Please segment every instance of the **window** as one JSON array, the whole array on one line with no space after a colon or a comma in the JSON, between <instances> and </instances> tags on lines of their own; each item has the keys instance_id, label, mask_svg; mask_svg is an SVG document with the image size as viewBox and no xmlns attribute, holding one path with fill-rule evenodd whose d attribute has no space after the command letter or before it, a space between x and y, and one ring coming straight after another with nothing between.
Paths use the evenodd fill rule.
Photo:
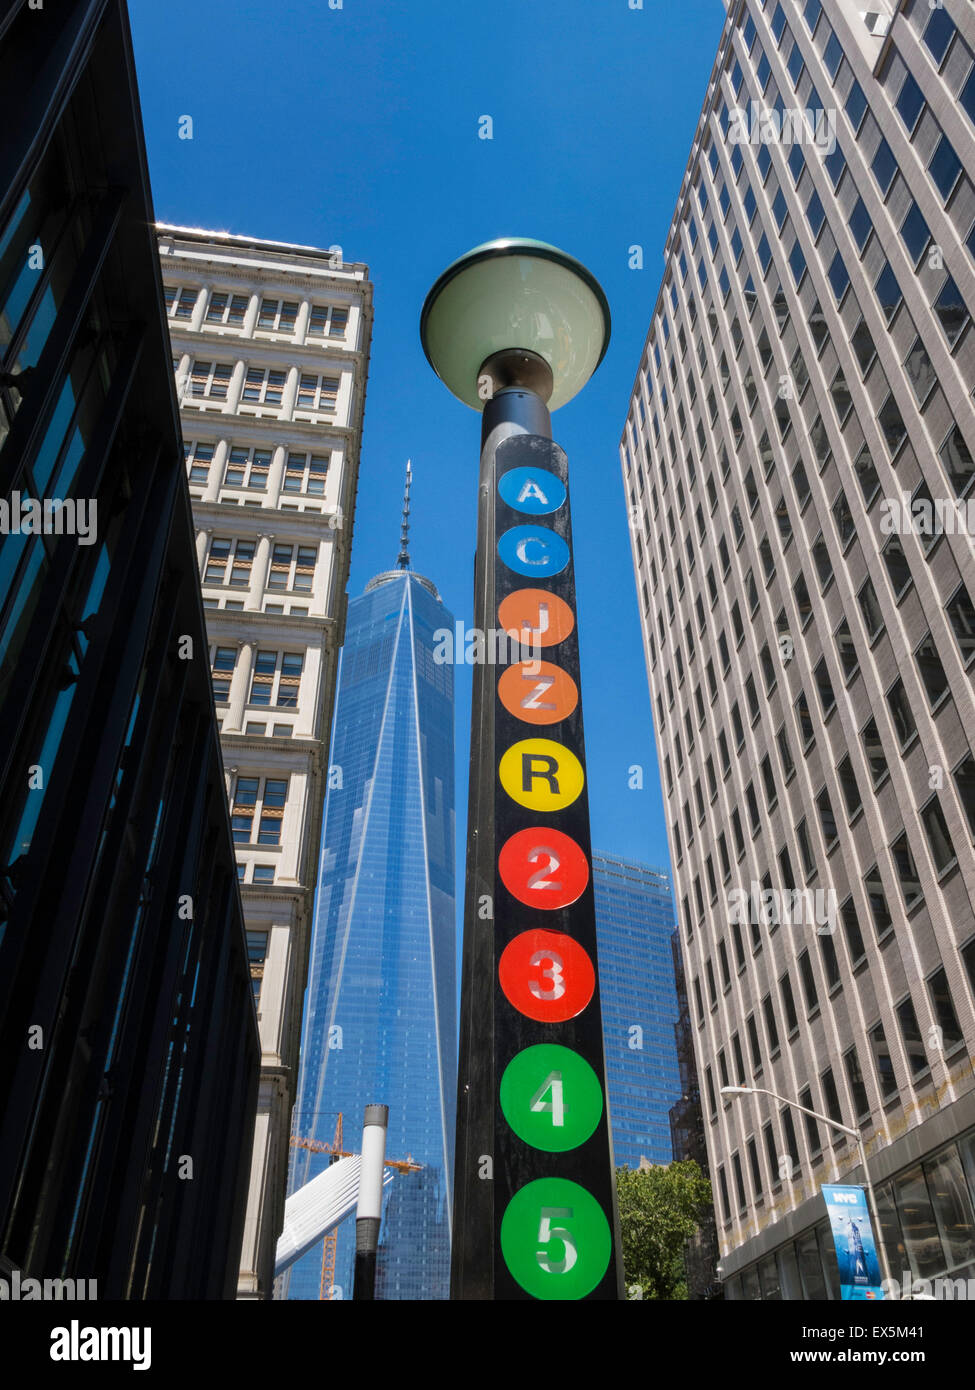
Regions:
<instances>
[{"instance_id":1,"label":"window","mask_svg":"<svg viewBox=\"0 0 975 1390\"><path fill-rule=\"evenodd\" d=\"M864 727L861 738L866 758L872 772L875 789L888 773L888 767L876 721L872 718Z\"/></svg>"},{"instance_id":2,"label":"window","mask_svg":"<svg viewBox=\"0 0 975 1390\"><path fill-rule=\"evenodd\" d=\"M218 292L212 292L204 320L208 324L224 324L236 327L242 327L249 302L248 296Z\"/></svg>"},{"instance_id":3,"label":"window","mask_svg":"<svg viewBox=\"0 0 975 1390\"><path fill-rule=\"evenodd\" d=\"M900 234L916 268L930 240L930 231L917 203L912 201L911 207L900 228Z\"/></svg>"},{"instance_id":4,"label":"window","mask_svg":"<svg viewBox=\"0 0 975 1390\"><path fill-rule=\"evenodd\" d=\"M250 704L273 706L280 708L297 708L300 682L303 666L303 654L260 650L256 654L249 699Z\"/></svg>"},{"instance_id":5,"label":"window","mask_svg":"<svg viewBox=\"0 0 975 1390\"><path fill-rule=\"evenodd\" d=\"M263 845L280 843L281 830L287 794L287 780L278 780L266 779L264 786L264 794L258 833L258 843Z\"/></svg>"},{"instance_id":6,"label":"window","mask_svg":"<svg viewBox=\"0 0 975 1390\"><path fill-rule=\"evenodd\" d=\"M285 371L259 367L251 367L247 369L241 398L243 402L254 404L262 404L280 407L287 375Z\"/></svg>"},{"instance_id":7,"label":"window","mask_svg":"<svg viewBox=\"0 0 975 1390\"><path fill-rule=\"evenodd\" d=\"M809 1149L811 1155L815 1155L821 1152L822 1147L818 1123L812 1116L807 1114L804 1118ZM801 1105L810 1110L814 1109L811 1089L807 1086L799 1093L799 1100Z\"/></svg>"},{"instance_id":8,"label":"window","mask_svg":"<svg viewBox=\"0 0 975 1390\"><path fill-rule=\"evenodd\" d=\"M928 48L937 65L941 65L955 32L955 24L945 8L938 8L933 10L923 33L923 42Z\"/></svg>"},{"instance_id":9,"label":"window","mask_svg":"<svg viewBox=\"0 0 975 1390\"><path fill-rule=\"evenodd\" d=\"M272 454L270 450L256 449L250 450L244 447L232 446L229 451L224 480L224 486L240 486L259 491L266 490Z\"/></svg>"},{"instance_id":10,"label":"window","mask_svg":"<svg viewBox=\"0 0 975 1390\"><path fill-rule=\"evenodd\" d=\"M872 582L868 579L857 594L867 634L871 642L884 629L884 618Z\"/></svg>"},{"instance_id":11,"label":"window","mask_svg":"<svg viewBox=\"0 0 975 1390\"><path fill-rule=\"evenodd\" d=\"M241 588L249 588L252 566L255 550L255 542L247 540L212 537L204 568L203 584L228 585Z\"/></svg>"},{"instance_id":12,"label":"window","mask_svg":"<svg viewBox=\"0 0 975 1390\"><path fill-rule=\"evenodd\" d=\"M929 172L944 201L948 201L961 174L962 169L961 162L947 137L943 134L928 164Z\"/></svg>"},{"instance_id":13,"label":"window","mask_svg":"<svg viewBox=\"0 0 975 1390\"><path fill-rule=\"evenodd\" d=\"M824 717L828 717L835 705L835 697L828 671L828 666L825 657L821 657L814 671L814 675Z\"/></svg>"},{"instance_id":14,"label":"window","mask_svg":"<svg viewBox=\"0 0 975 1390\"><path fill-rule=\"evenodd\" d=\"M936 870L940 874L956 862L956 856L948 827L938 798L936 794L921 810L920 814L927 836Z\"/></svg>"},{"instance_id":15,"label":"window","mask_svg":"<svg viewBox=\"0 0 975 1390\"><path fill-rule=\"evenodd\" d=\"M769 1042L770 1051L773 1056L779 1051L780 1045L773 1001L770 993L764 997L762 1005Z\"/></svg>"},{"instance_id":16,"label":"window","mask_svg":"<svg viewBox=\"0 0 975 1390\"><path fill-rule=\"evenodd\" d=\"M933 1013L940 1029L944 1052L948 1053L963 1044L964 1038L957 1019L948 985L946 973L943 967L928 979L927 985Z\"/></svg>"},{"instance_id":17,"label":"window","mask_svg":"<svg viewBox=\"0 0 975 1390\"><path fill-rule=\"evenodd\" d=\"M909 351L903 366L919 404L923 404L937 380L936 373L927 351L920 337L918 335Z\"/></svg>"},{"instance_id":18,"label":"window","mask_svg":"<svg viewBox=\"0 0 975 1390\"><path fill-rule=\"evenodd\" d=\"M865 874L864 885L879 940L882 939L893 926L892 918L890 913L878 868L876 864Z\"/></svg>"},{"instance_id":19,"label":"window","mask_svg":"<svg viewBox=\"0 0 975 1390\"><path fill-rule=\"evenodd\" d=\"M790 778L794 770L794 765L785 728L784 727L779 730L777 737L777 741L783 766L784 774L787 780Z\"/></svg>"},{"instance_id":20,"label":"window","mask_svg":"<svg viewBox=\"0 0 975 1390\"><path fill-rule=\"evenodd\" d=\"M330 456L288 452L283 483L283 491L291 493L320 496L324 494Z\"/></svg>"},{"instance_id":21,"label":"window","mask_svg":"<svg viewBox=\"0 0 975 1390\"><path fill-rule=\"evenodd\" d=\"M949 689L948 680L930 632L922 641L914 655L927 693L932 706L936 706Z\"/></svg>"},{"instance_id":22,"label":"window","mask_svg":"<svg viewBox=\"0 0 975 1390\"><path fill-rule=\"evenodd\" d=\"M753 1068L756 1072L762 1070L762 1062L761 1049L756 1016L752 1014L746 1019L746 1027L749 1043L749 1049Z\"/></svg>"},{"instance_id":23,"label":"window","mask_svg":"<svg viewBox=\"0 0 975 1390\"><path fill-rule=\"evenodd\" d=\"M857 670L859 666L859 660L854 640L848 622L844 618L836 630L834 636L845 678L849 680Z\"/></svg>"},{"instance_id":24,"label":"window","mask_svg":"<svg viewBox=\"0 0 975 1390\"><path fill-rule=\"evenodd\" d=\"M915 1077L928 1070L928 1064L913 1002L909 995L895 1009L911 1074Z\"/></svg>"},{"instance_id":25,"label":"window","mask_svg":"<svg viewBox=\"0 0 975 1390\"><path fill-rule=\"evenodd\" d=\"M318 375L302 373L300 377L296 403L296 410L302 411L335 413L337 406L337 397L339 386L339 377L330 375Z\"/></svg>"},{"instance_id":26,"label":"window","mask_svg":"<svg viewBox=\"0 0 975 1390\"><path fill-rule=\"evenodd\" d=\"M839 984L841 979L839 963L831 931L834 924L830 920L827 924L822 924L825 929L821 931L818 938L823 966L828 988L830 992Z\"/></svg>"},{"instance_id":27,"label":"window","mask_svg":"<svg viewBox=\"0 0 975 1390\"><path fill-rule=\"evenodd\" d=\"M953 349L960 337L968 321L969 315L968 308L954 279L948 276L933 306L936 315L947 340L949 348Z\"/></svg>"},{"instance_id":28,"label":"window","mask_svg":"<svg viewBox=\"0 0 975 1390\"><path fill-rule=\"evenodd\" d=\"M230 680L236 665L237 655L237 647L215 647L211 667L211 672L215 704L228 703L229 697Z\"/></svg>"},{"instance_id":29,"label":"window","mask_svg":"<svg viewBox=\"0 0 975 1390\"><path fill-rule=\"evenodd\" d=\"M791 1172L787 1175L793 1179L799 1176L800 1164L797 1139L794 1124L792 1109L784 1108L780 1112L780 1116L787 1155L791 1163Z\"/></svg>"},{"instance_id":30,"label":"window","mask_svg":"<svg viewBox=\"0 0 975 1390\"><path fill-rule=\"evenodd\" d=\"M296 546L275 543L272 550L271 562L266 586L271 589L290 589L298 591L311 591L313 583L318 551L317 546Z\"/></svg>"},{"instance_id":31,"label":"window","mask_svg":"<svg viewBox=\"0 0 975 1390\"><path fill-rule=\"evenodd\" d=\"M840 912L852 965L856 966L865 956L865 949L862 938L857 911L853 899L849 897L843 905Z\"/></svg>"},{"instance_id":32,"label":"window","mask_svg":"<svg viewBox=\"0 0 975 1390\"><path fill-rule=\"evenodd\" d=\"M209 469L214 453L214 448L213 444L196 443L184 444L184 459L188 467L188 475L190 483L207 483L209 476Z\"/></svg>"},{"instance_id":33,"label":"window","mask_svg":"<svg viewBox=\"0 0 975 1390\"><path fill-rule=\"evenodd\" d=\"M874 287L878 302L889 327L903 299L899 284L889 262L885 261Z\"/></svg>"},{"instance_id":34,"label":"window","mask_svg":"<svg viewBox=\"0 0 975 1390\"><path fill-rule=\"evenodd\" d=\"M975 474L975 467L970 452L959 427L955 424L939 452L939 458L957 494L961 496L967 492Z\"/></svg>"},{"instance_id":35,"label":"window","mask_svg":"<svg viewBox=\"0 0 975 1390\"><path fill-rule=\"evenodd\" d=\"M968 820L972 835L975 836L975 758L970 753L956 769L953 775L961 802Z\"/></svg>"},{"instance_id":36,"label":"window","mask_svg":"<svg viewBox=\"0 0 975 1390\"><path fill-rule=\"evenodd\" d=\"M828 789L824 788L819 794L816 802L823 835L828 852L838 840L838 832L835 818L829 795Z\"/></svg>"},{"instance_id":37,"label":"window","mask_svg":"<svg viewBox=\"0 0 975 1390\"><path fill-rule=\"evenodd\" d=\"M818 996L811 959L808 950L803 950L798 957L799 971L808 1010L811 1012L819 1008Z\"/></svg>"},{"instance_id":38,"label":"window","mask_svg":"<svg viewBox=\"0 0 975 1390\"><path fill-rule=\"evenodd\" d=\"M259 310L256 327L261 330L293 333L299 307L297 301L282 301L262 299Z\"/></svg>"},{"instance_id":39,"label":"window","mask_svg":"<svg viewBox=\"0 0 975 1390\"><path fill-rule=\"evenodd\" d=\"M787 1033L789 1037L798 1032L798 1020L790 977L787 972L779 979L779 984L786 1023Z\"/></svg>"},{"instance_id":40,"label":"window","mask_svg":"<svg viewBox=\"0 0 975 1390\"><path fill-rule=\"evenodd\" d=\"M332 306L315 304L311 306L308 331L309 336L324 336L344 338L348 322L348 309Z\"/></svg>"},{"instance_id":41,"label":"window","mask_svg":"<svg viewBox=\"0 0 975 1390\"><path fill-rule=\"evenodd\" d=\"M190 376L190 397L218 400L226 400L234 366L229 363L215 363L195 360L192 365Z\"/></svg>"},{"instance_id":42,"label":"window","mask_svg":"<svg viewBox=\"0 0 975 1390\"><path fill-rule=\"evenodd\" d=\"M895 598L899 600L912 583L911 569L901 541L898 535L893 534L882 552L883 557L889 574Z\"/></svg>"},{"instance_id":43,"label":"window","mask_svg":"<svg viewBox=\"0 0 975 1390\"><path fill-rule=\"evenodd\" d=\"M862 805L862 800L850 758L846 755L838 766L837 771L847 810L849 816L853 817Z\"/></svg>"},{"instance_id":44,"label":"window","mask_svg":"<svg viewBox=\"0 0 975 1390\"><path fill-rule=\"evenodd\" d=\"M900 116L909 134L913 134L917 124L919 116L924 105L924 99L923 94L917 82L911 73L907 72L899 95L895 104L895 108Z\"/></svg>"},{"instance_id":45,"label":"window","mask_svg":"<svg viewBox=\"0 0 975 1390\"><path fill-rule=\"evenodd\" d=\"M800 691L794 707L799 728L804 752L812 746L815 736L815 731L808 705L804 692Z\"/></svg>"},{"instance_id":46,"label":"window","mask_svg":"<svg viewBox=\"0 0 975 1390\"><path fill-rule=\"evenodd\" d=\"M882 1100L886 1102L897 1096L898 1090L891 1057L882 1023L877 1023L869 1032L868 1036Z\"/></svg>"},{"instance_id":47,"label":"window","mask_svg":"<svg viewBox=\"0 0 975 1390\"><path fill-rule=\"evenodd\" d=\"M874 158L871 168L882 194L886 197L897 171L897 163L888 143L882 138Z\"/></svg>"},{"instance_id":48,"label":"window","mask_svg":"<svg viewBox=\"0 0 975 1390\"><path fill-rule=\"evenodd\" d=\"M837 1123L844 1123L832 1067L827 1067L820 1079L825 1109L830 1118Z\"/></svg>"},{"instance_id":49,"label":"window","mask_svg":"<svg viewBox=\"0 0 975 1390\"><path fill-rule=\"evenodd\" d=\"M167 306L170 310L173 318L180 320L190 320L198 297L196 290L183 288L179 290L177 298L175 289L167 287Z\"/></svg>"},{"instance_id":50,"label":"window","mask_svg":"<svg viewBox=\"0 0 975 1390\"><path fill-rule=\"evenodd\" d=\"M796 836L798 841L803 862L804 871L807 876L815 872L816 866L806 822L804 818L796 827Z\"/></svg>"},{"instance_id":51,"label":"window","mask_svg":"<svg viewBox=\"0 0 975 1390\"><path fill-rule=\"evenodd\" d=\"M869 1118L870 1114L870 1105L855 1046L851 1047L848 1052L844 1054L844 1062L854 1108L854 1115L857 1120Z\"/></svg>"}]
</instances>

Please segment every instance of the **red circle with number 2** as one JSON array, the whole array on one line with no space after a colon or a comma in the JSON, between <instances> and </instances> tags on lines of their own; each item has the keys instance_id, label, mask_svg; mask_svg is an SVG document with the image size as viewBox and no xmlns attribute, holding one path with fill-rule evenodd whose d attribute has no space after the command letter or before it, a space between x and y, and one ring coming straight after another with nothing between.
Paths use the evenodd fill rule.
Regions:
<instances>
[{"instance_id":1,"label":"red circle with number 2","mask_svg":"<svg viewBox=\"0 0 975 1390\"><path fill-rule=\"evenodd\" d=\"M527 1017L543 1022L561 1022L575 1017L585 1009L592 998L595 986L595 973L591 959L583 947L571 937L542 929L533 929L520 934L511 941L502 953L499 965L499 978L503 990L510 1003Z\"/></svg>"},{"instance_id":2,"label":"red circle with number 2","mask_svg":"<svg viewBox=\"0 0 975 1390\"><path fill-rule=\"evenodd\" d=\"M521 830L509 838L500 851L498 865L502 881L515 898L529 906L543 910L556 910L572 904L581 896L589 881L589 865L580 846L567 835L554 829L539 826Z\"/></svg>"}]
</instances>

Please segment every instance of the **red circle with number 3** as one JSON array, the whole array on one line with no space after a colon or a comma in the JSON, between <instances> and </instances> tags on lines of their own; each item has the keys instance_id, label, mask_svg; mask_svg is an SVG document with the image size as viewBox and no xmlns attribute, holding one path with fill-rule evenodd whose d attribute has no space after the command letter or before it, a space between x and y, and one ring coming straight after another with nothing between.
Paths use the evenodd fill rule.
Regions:
<instances>
[{"instance_id":1,"label":"red circle with number 3","mask_svg":"<svg viewBox=\"0 0 975 1390\"><path fill-rule=\"evenodd\" d=\"M507 841L500 852L498 864L501 878L512 895L528 906L545 910L556 910L574 903L582 894L589 882L589 868L585 855L577 843L566 834L547 827L532 827L518 832Z\"/></svg>"},{"instance_id":2,"label":"red circle with number 3","mask_svg":"<svg viewBox=\"0 0 975 1390\"><path fill-rule=\"evenodd\" d=\"M591 959L582 946L570 936L541 929L533 929L520 934L510 942L503 952L499 964L499 977L502 988L510 1003L527 1017L543 1022L561 1022L575 1017L587 1007L594 993L595 973Z\"/></svg>"}]
</instances>

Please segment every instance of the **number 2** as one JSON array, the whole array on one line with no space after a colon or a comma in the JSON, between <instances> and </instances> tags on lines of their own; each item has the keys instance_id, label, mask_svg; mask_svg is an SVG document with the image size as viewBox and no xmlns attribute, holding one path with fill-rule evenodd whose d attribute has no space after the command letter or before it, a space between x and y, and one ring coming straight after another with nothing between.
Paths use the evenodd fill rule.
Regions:
<instances>
[{"instance_id":1,"label":"number 2","mask_svg":"<svg viewBox=\"0 0 975 1390\"><path fill-rule=\"evenodd\" d=\"M547 866L538 870L528 878L527 889L544 889L559 890L563 887L561 882L547 880L547 876L557 871L560 866L560 860L553 850L545 846L532 847L527 856L528 863L537 863L542 856L546 856L548 860Z\"/></svg>"}]
</instances>

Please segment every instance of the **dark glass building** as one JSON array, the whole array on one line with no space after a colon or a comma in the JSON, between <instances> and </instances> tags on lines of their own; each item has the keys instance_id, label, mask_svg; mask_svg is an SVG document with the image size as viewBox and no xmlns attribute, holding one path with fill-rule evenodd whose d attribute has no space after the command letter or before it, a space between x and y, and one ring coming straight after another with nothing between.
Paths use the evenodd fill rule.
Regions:
<instances>
[{"instance_id":1,"label":"dark glass building","mask_svg":"<svg viewBox=\"0 0 975 1390\"><path fill-rule=\"evenodd\" d=\"M674 1029L678 1011L670 942L676 922L668 875L638 864L593 852L592 862L612 1140L616 1165L638 1168L642 1158L663 1165L672 1161L669 1109L681 1093Z\"/></svg>"},{"instance_id":2,"label":"dark glass building","mask_svg":"<svg viewBox=\"0 0 975 1390\"><path fill-rule=\"evenodd\" d=\"M127 17L118 0L70 0L36 9L24 3L0 4L0 88L4 134L0 156L0 1160L0 1272L96 1281L98 1298L230 1298L235 1287L259 1059L257 1033L210 681L204 626Z\"/></svg>"},{"instance_id":3,"label":"dark glass building","mask_svg":"<svg viewBox=\"0 0 975 1390\"><path fill-rule=\"evenodd\" d=\"M456 1080L453 668L434 660L434 632L454 628L432 582L402 567L374 578L349 606L337 701L300 1064L296 1130L301 1138L330 1142L338 1112L343 1114L347 1148L356 1149L364 1104L375 1102L389 1105L387 1156L421 1163L420 1172L396 1175L386 1192L377 1268L378 1299L446 1299L449 1295L451 1198ZM321 1244L292 1267L288 1292L291 1299L318 1299L322 1264ZM351 1298L355 1234L353 1220L338 1231L335 1265L335 1296ZM326 1155L298 1150L291 1190L316 1176L329 1160Z\"/></svg>"}]
</instances>

